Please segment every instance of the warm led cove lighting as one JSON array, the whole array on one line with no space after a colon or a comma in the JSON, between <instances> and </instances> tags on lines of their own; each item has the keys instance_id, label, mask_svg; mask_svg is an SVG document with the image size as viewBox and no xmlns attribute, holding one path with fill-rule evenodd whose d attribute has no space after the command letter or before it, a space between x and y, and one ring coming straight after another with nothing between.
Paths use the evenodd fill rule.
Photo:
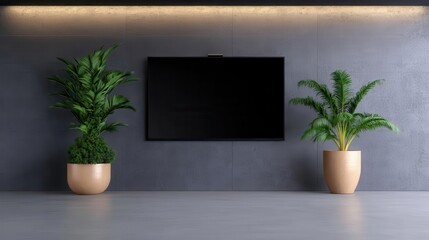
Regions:
<instances>
[{"instance_id":1,"label":"warm led cove lighting","mask_svg":"<svg viewBox=\"0 0 429 240\"><path fill-rule=\"evenodd\" d=\"M229 11L233 10L246 11L251 11L269 13L281 12L315 14L326 14L330 13L335 14L363 14L367 15L378 14L393 14L398 15L420 14L428 12L429 7L421 6L6 6L4 7L0 7L0 10L10 14L33 14L37 13L50 14L57 14L57 13L74 15L85 14L118 14L143 13L153 11L157 11L171 14L175 12L183 13L190 12L188 13L198 12L202 13L206 12Z\"/></svg>"},{"instance_id":2,"label":"warm led cove lighting","mask_svg":"<svg viewBox=\"0 0 429 240\"><path fill-rule=\"evenodd\" d=\"M396 23L402 21L413 21L418 16L428 14L429 7L421 6L6 6L0 8L0 23L8 30L9 34L22 35L40 34L65 35L70 34L94 35L93 30L96 29L107 34L111 31L121 32L126 30L130 34L163 34L168 31L162 32L162 28L171 30L178 29L182 31L174 34L179 35L207 33L207 25L216 27L217 33L226 32L221 27L228 26L228 23L234 24L236 20L245 21L256 28L261 27L273 21L286 21L290 24L294 24L301 27L313 19L322 19L331 16L345 15L345 21L361 21L366 24L372 22L385 25ZM129 24L134 24L132 29L126 28Z\"/></svg>"}]
</instances>

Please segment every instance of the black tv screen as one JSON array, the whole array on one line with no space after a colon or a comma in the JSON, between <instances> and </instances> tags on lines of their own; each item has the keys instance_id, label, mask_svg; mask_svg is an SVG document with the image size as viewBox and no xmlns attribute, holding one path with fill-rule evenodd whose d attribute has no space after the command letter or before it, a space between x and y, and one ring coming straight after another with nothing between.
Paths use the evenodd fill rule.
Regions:
<instances>
[{"instance_id":1,"label":"black tv screen","mask_svg":"<svg viewBox=\"0 0 429 240\"><path fill-rule=\"evenodd\" d=\"M146 121L146 140L284 140L284 57L148 57L148 63Z\"/></svg>"}]
</instances>

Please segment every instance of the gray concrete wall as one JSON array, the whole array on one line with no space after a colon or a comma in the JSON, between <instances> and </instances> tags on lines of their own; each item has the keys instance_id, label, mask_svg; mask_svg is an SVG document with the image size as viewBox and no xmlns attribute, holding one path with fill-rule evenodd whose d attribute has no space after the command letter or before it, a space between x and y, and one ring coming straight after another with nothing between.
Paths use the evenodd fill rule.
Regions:
<instances>
[{"instance_id":1,"label":"gray concrete wall","mask_svg":"<svg viewBox=\"0 0 429 240\"><path fill-rule=\"evenodd\" d=\"M373 79L384 78L386 83L372 92L360 107L360 111L380 113L397 124L403 131L398 135L382 130L367 134L355 141L351 148L363 150L363 167L359 190L429 190L428 140L429 136L429 85L426 79L429 73L429 9L422 7L1 7L0 15L0 190L66 190L66 152L76 133L68 129L72 116L66 111L47 109L56 100L47 94L55 88L46 80L47 76L62 73L62 64L56 60L57 56L67 58L82 56L99 47L120 43L121 47L112 54L110 67L134 71L141 81L120 87L118 91L127 95L138 109L137 113L125 111L117 113L114 118L129 123L129 127L105 136L118 155L114 165L110 190L325 190L322 177L321 150L334 148L331 144L317 144L299 140L300 135L314 115L311 111L298 106L286 105L286 141L276 142L148 142L144 140L144 92L145 61L147 56L204 56L209 53L222 53L226 56L285 56L286 101L294 96L305 96L309 91L296 89L297 80L310 78L329 83L329 72L339 68L348 70L352 75L355 87Z\"/></svg>"}]
</instances>

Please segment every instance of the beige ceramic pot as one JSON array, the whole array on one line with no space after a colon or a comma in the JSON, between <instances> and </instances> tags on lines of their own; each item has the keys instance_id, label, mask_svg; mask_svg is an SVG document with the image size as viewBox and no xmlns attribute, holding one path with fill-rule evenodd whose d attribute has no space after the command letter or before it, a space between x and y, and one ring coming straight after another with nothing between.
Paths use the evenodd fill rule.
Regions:
<instances>
[{"instance_id":1,"label":"beige ceramic pot","mask_svg":"<svg viewBox=\"0 0 429 240\"><path fill-rule=\"evenodd\" d=\"M323 163L324 179L331 193L345 194L349 194L354 193L359 181L361 172L361 151L323 151Z\"/></svg>"},{"instance_id":2,"label":"beige ceramic pot","mask_svg":"<svg viewBox=\"0 0 429 240\"><path fill-rule=\"evenodd\" d=\"M68 163L67 166L67 178L68 184L70 188L74 193L79 194L97 194L101 193L105 191L109 185L111 177L111 163L99 164L72 164Z\"/></svg>"}]
</instances>

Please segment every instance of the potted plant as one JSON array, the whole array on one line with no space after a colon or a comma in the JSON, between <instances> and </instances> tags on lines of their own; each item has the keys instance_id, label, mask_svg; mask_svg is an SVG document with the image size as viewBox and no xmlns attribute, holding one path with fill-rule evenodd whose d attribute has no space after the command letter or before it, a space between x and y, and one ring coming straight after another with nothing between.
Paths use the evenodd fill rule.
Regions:
<instances>
[{"instance_id":1,"label":"potted plant","mask_svg":"<svg viewBox=\"0 0 429 240\"><path fill-rule=\"evenodd\" d=\"M104 192L110 183L111 169L111 163L114 159L114 152L107 144L101 135L106 131L110 132L116 130L120 126L125 126L127 125L119 122L107 122L108 116L114 113L115 110L122 109L127 109L136 110L130 105L130 101L124 96L111 94L114 89L120 84L135 80L134 78L130 78L132 72L126 72L114 70L106 70L106 65L108 57L111 52L116 46L104 50L103 48L97 50L85 57L73 61L69 61L59 58L65 65L66 77L55 76L48 79L58 84L61 86L61 90L52 94L62 97L62 101L58 102L52 107L68 109L76 117L76 122L72 124L72 129L80 130L81 136L77 137L74 144L68 150L67 178L70 189L77 194L96 194Z\"/></svg>"},{"instance_id":2,"label":"potted plant","mask_svg":"<svg viewBox=\"0 0 429 240\"><path fill-rule=\"evenodd\" d=\"M355 112L359 104L371 89L383 82L383 80L374 80L361 87L354 95L351 90L351 79L349 74L343 70L336 70L331 75L333 83L333 92L325 84L321 84L314 80L302 80L298 82L298 86L311 88L319 99L314 98L309 96L304 98L292 98L289 103L303 105L311 108L317 113L317 117L309 124L309 128L302 134L302 139L311 138L314 142L319 141L333 141L339 150L335 151L323 151L323 158L324 178L330 192L335 193L353 193L355 190L359 181L361 169L361 151L348 151L349 147L352 141L362 133L368 131L383 127L393 131L398 132L399 130L395 125L378 114L362 113Z\"/></svg>"}]
</instances>

